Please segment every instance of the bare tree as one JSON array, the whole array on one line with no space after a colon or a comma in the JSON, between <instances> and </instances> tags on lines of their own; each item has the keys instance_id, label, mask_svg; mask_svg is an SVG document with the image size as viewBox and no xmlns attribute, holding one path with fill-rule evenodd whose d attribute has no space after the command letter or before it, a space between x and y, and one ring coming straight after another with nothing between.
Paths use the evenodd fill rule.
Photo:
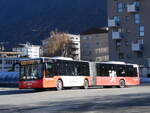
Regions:
<instances>
[{"instance_id":1,"label":"bare tree","mask_svg":"<svg viewBox=\"0 0 150 113\"><path fill-rule=\"evenodd\" d=\"M73 43L69 38L66 33L62 33L54 32L54 31L50 33L50 37L46 40L45 40L46 42L44 46L43 45L44 51L44 56L49 57L58 56L69 57L73 57L72 52L73 48L74 48L72 44Z\"/></svg>"}]
</instances>

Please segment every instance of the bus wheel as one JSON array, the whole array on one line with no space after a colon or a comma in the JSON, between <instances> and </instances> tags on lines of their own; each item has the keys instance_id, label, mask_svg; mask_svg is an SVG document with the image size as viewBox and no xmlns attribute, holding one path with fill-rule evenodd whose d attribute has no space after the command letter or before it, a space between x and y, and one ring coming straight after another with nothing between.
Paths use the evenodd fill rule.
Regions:
<instances>
[{"instance_id":1,"label":"bus wheel","mask_svg":"<svg viewBox=\"0 0 150 113\"><path fill-rule=\"evenodd\" d=\"M124 80L120 80L119 85L120 88L125 88L126 87L125 82Z\"/></svg>"},{"instance_id":2,"label":"bus wheel","mask_svg":"<svg viewBox=\"0 0 150 113\"><path fill-rule=\"evenodd\" d=\"M88 89L89 85L88 80L84 80L84 89Z\"/></svg>"},{"instance_id":3,"label":"bus wheel","mask_svg":"<svg viewBox=\"0 0 150 113\"><path fill-rule=\"evenodd\" d=\"M57 83L57 87L55 88L59 91L63 89L63 84L62 80L58 80Z\"/></svg>"}]
</instances>

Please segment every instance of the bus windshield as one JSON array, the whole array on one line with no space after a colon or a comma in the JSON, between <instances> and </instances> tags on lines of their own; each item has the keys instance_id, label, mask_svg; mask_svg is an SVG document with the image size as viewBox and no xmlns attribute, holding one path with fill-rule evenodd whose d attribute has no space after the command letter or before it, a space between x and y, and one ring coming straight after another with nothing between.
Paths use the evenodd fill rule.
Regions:
<instances>
[{"instance_id":1,"label":"bus windshield","mask_svg":"<svg viewBox=\"0 0 150 113\"><path fill-rule=\"evenodd\" d=\"M32 64L28 65L22 65L20 71L20 80L33 80L40 79L42 76L42 64Z\"/></svg>"}]
</instances>

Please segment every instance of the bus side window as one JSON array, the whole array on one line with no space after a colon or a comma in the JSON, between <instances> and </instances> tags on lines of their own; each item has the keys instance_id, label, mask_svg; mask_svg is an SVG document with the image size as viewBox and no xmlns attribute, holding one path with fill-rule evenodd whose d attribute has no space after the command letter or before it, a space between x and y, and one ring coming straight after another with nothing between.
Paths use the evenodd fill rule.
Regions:
<instances>
[{"instance_id":1,"label":"bus side window","mask_svg":"<svg viewBox=\"0 0 150 113\"><path fill-rule=\"evenodd\" d=\"M109 73L106 71L110 71L107 69L107 65L106 64L102 64L98 63L96 64L97 76L109 76Z\"/></svg>"},{"instance_id":2,"label":"bus side window","mask_svg":"<svg viewBox=\"0 0 150 113\"><path fill-rule=\"evenodd\" d=\"M62 71L61 73L63 67L62 63L59 61L55 64L54 68L54 72L56 76L62 75Z\"/></svg>"},{"instance_id":3,"label":"bus side window","mask_svg":"<svg viewBox=\"0 0 150 113\"><path fill-rule=\"evenodd\" d=\"M129 77L133 77L137 76L137 71L136 73L137 69L136 71L133 66L127 66L127 76Z\"/></svg>"},{"instance_id":4,"label":"bus side window","mask_svg":"<svg viewBox=\"0 0 150 113\"><path fill-rule=\"evenodd\" d=\"M105 65L103 63L102 65L98 64L101 65L97 67L99 67L99 73L100 75L98 76L105 76Z\"/></svg>"},{"instance_id":5,"label":"bus side window","mask_svg":"<svg viewBox=\"0 0 150 113\"><path fill-rule=\"evenodd\" d=\"M54 67L52 66L55 66L51 63L47 63L46 68L46 77L49 77L54 76Z\"/></svg>"},{"instance_id":6,"label":"bus side window","mask_svg":"<svg viewBox=\"0 0 150 113\"><path fill-rule=\"evenodd\" d=\"M76 62L76 67L77 75L80 76L81 75L80 72L81 71L80 62Z\"/></svg>"},{"instance_id":7,"label":"bus side window","mask_svg":"<svg viewBox=\"0 0 150 113\"><path fill-rule=\"evenodd\" d=\"M133 68L133 77L137 77L138 76L137 69L138 68Z\"/></svg>"},{"instance_id":8,"label":"bus side window","mask_svg":"<svg viewBox=\"0 0 150 113\"><path fill-rule=\"evenodd\" d=\"M116 77L117 75L116 69L116 65L115 65L112 64L108 66L108 70L110 78L111 77Z\"/></svg>"},{"instance_id":9,"label":"bus side window","mask_svg":"<svg viewBox=\"0 0 150 113\"><path fill-rule=\"evenodd\" d=\"M126 75L126 70L125 72L126 67L123 65L117 65L117 76L120 77L125 77Z\"/></svg>"},{"instance_id":10,"label":"bus side window","mask_svg":"<svg viewBox=\"0 0 150 113\"><path fill-rule=\"evenodd\" d=\"M67 64L66 63L62 61L61 63L60 70L62 75L66 75L66 68Z\"/></svg>"},{"instance_id":11,"label":"bus side window","mask_svg":"<svg viewBox=\"0 0 150 113\"><path fill-rule=\"evenodd\" d=\"M83 72L83 76L89 76L89 64L87 62L83 62L83 68L82 66Z\"/></svg>"},{"instance_id":12,"label":"bus side window","mask_svg":"<svg viewBox=\"0 0 150 113\"><path fill-rule=\"evenodd\" d=\"M82 63L83 62L79 63L78 70L79 76L82 76Z\"/></svg>"},{"instance_id":13,"label":"bus side window","mask_svg":"<svg viewBox=\"0 0 150 113\"><path fill-rule=\"evenodd\" d=\"M98 76L102 75L100 73L100 64L96 63L96 70L97 76Z\"/></svg>"},{"instance_id":14,"label":"bus side window","mask_svg":"<svg viewBox=\"0 0 150 113\"><path fill-rule=\"evenodd\" d=\"M78 76L78 62L72 62L71 66L71 70L73 71L71 71L72 75L77 76Z\"/></svg>"},{"instance_id":15,"label":"bus side window","mask_svg":"<svg viewBox=\"0 0 150 113\"><path fill-rule=\"evenodd\" d=\"M78 62L74 62L74 68L76 77L77 76L79 76L79 63Z\"/></svg>"},{"instance_id":16,"label":"bus side window","mask_svg":"<svg viewBox=\"0 0 150 113\"><path fill-rule=\"evenodd\" d=\"M109 70L110 68L108 64L104 64L102 68L102 76L109 76Z\"/></svg>"},{"instance_id":17,"label":"bus side window","mask_svg":"<svg viewBox=\"0 0 150 113\"><path fill-rule=\"evenodd\" d=\"M69 73L69 75L74 76L76 75L75 70L75 66L74 62L70 62L69 65L68 69Z\"/></svg>"}]
</instances>

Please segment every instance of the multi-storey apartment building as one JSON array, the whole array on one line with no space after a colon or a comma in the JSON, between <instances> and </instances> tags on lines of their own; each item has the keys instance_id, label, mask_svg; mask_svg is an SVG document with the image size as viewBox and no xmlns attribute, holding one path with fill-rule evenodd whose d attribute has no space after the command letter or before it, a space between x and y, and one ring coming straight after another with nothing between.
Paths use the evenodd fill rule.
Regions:
<instances>
[{"instance_id":1,"label":"multi-storey apartment building","mask_svg":"<svg viewBox=\"0 0 150 113\"><path fill-rule=\"evenodd\" d=\"M109 37L109 41L110 49L109 47L110 56L110 60L126 61L127 62L136 63L142 65L148 69L150 66L150 51L149 53L150 47L150 31L149 33L150 25L150 18L149 14L150 8L150 1L148 0L108 0L108 17Z\"/></svg>"},{"instance_id":2,"label":"multi-storey apartment building","mask_svg":"<svg viewBox=\"0 0 150 113\"><path fill-rule=\"evenodd\" d=\"M81 58L82 60L95 61L108 61L109 59L109 50L108 35L108 31L105 29L97 28L94 28L90 29L86 31L81 33L80 37L81 47Z\"/></svg>"}]
</instances>

